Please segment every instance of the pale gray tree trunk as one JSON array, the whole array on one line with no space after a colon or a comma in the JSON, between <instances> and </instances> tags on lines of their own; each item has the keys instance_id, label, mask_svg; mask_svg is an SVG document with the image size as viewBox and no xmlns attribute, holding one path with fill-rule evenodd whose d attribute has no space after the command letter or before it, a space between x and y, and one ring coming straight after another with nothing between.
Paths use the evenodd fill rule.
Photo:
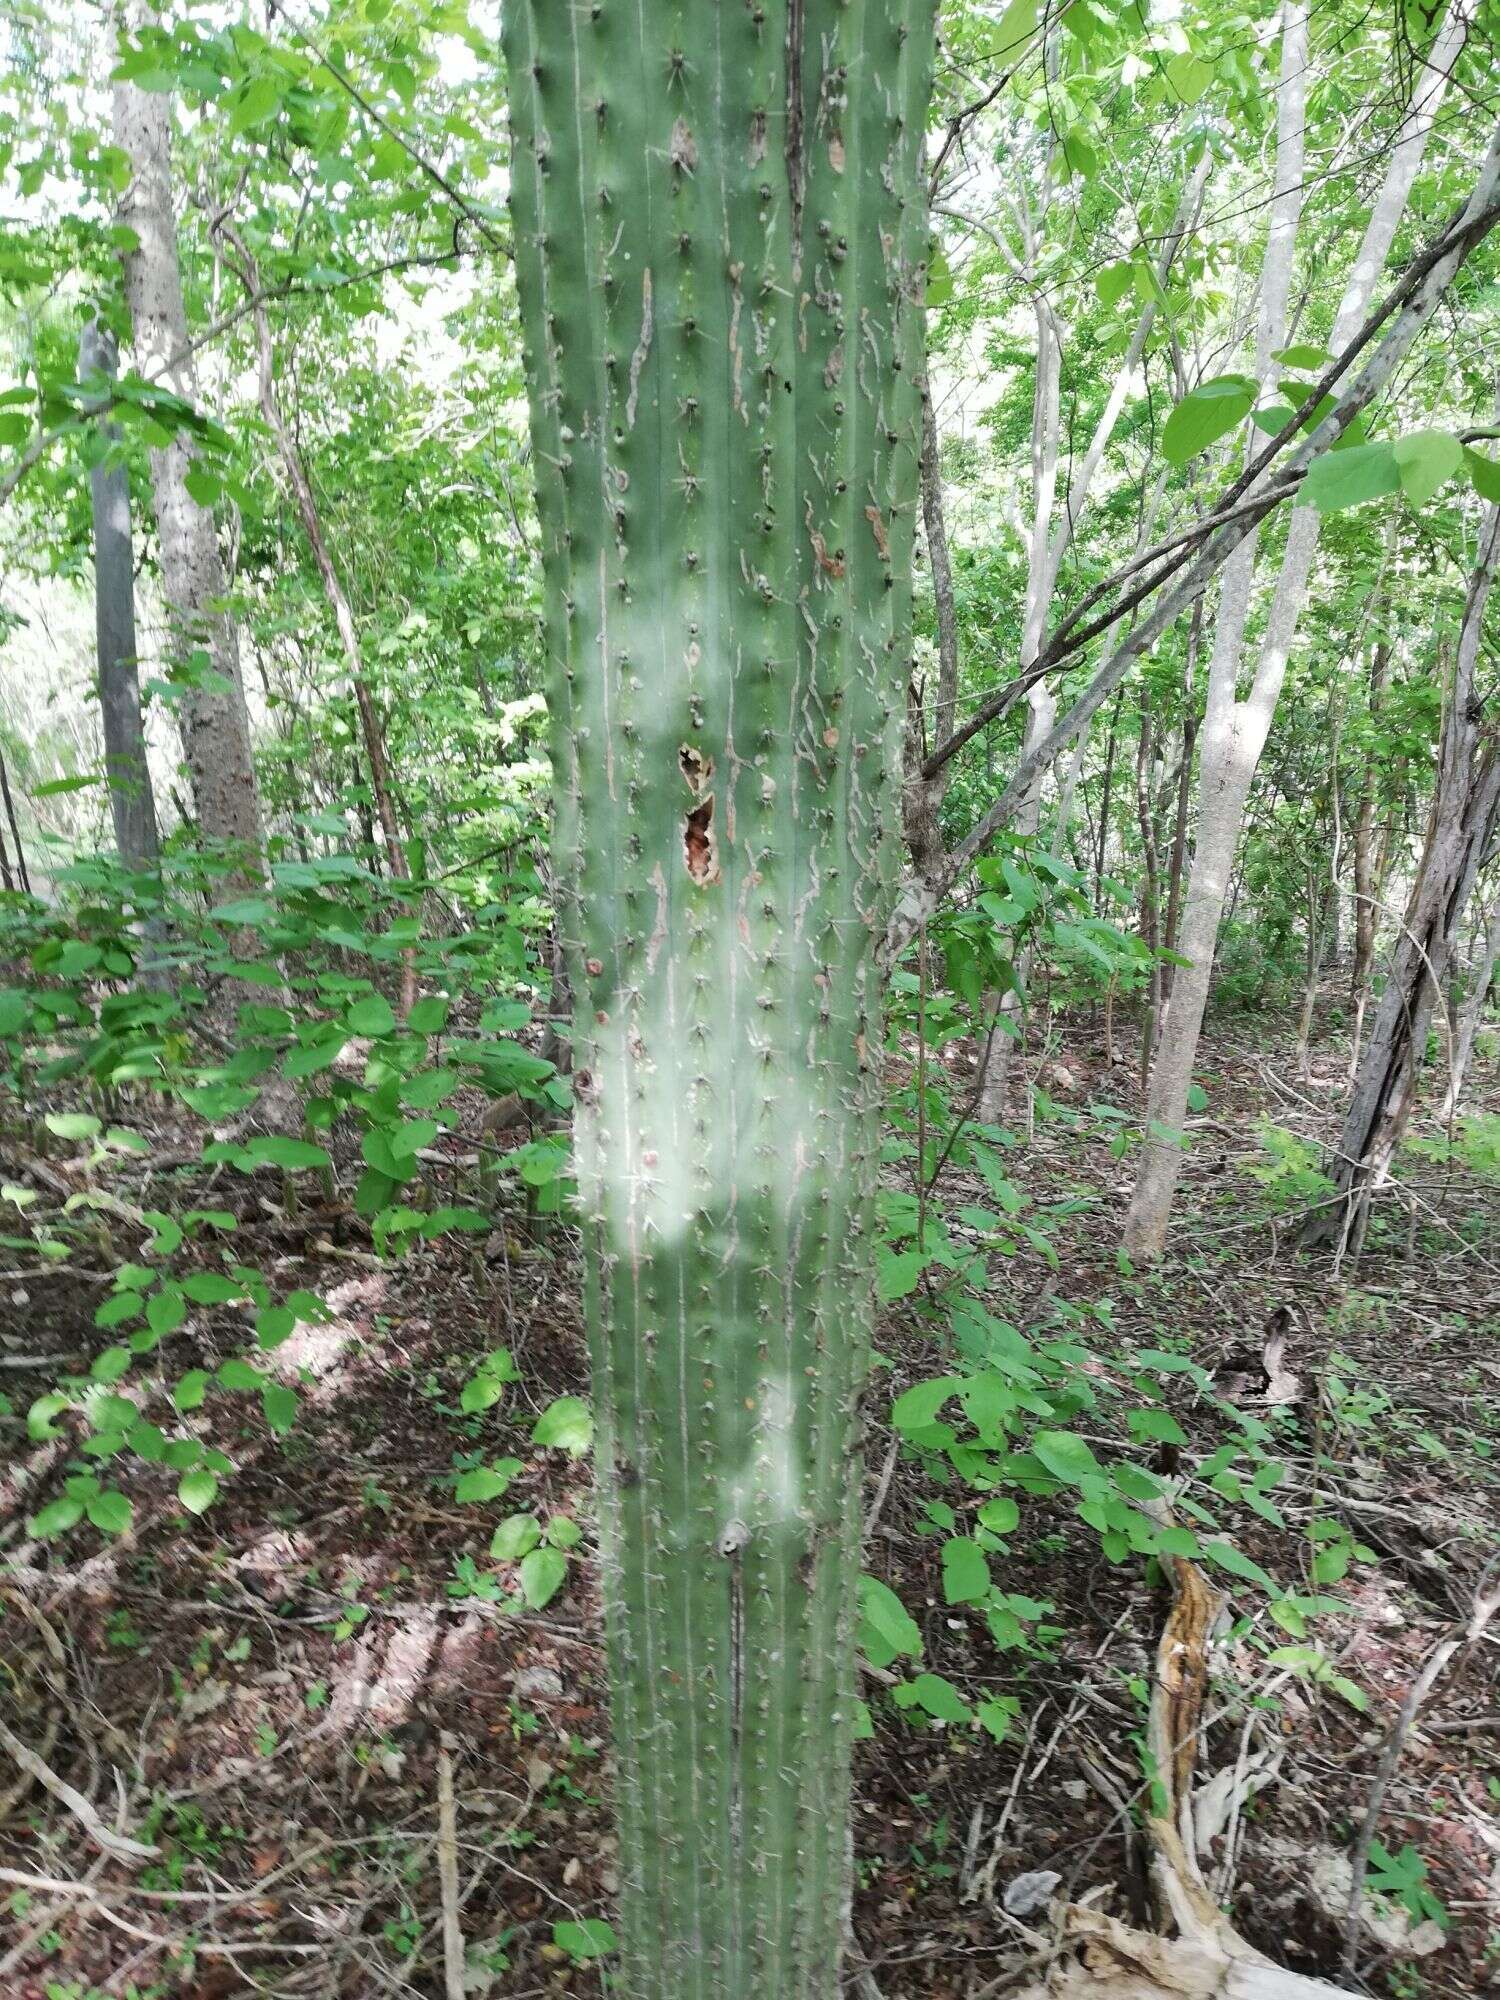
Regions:
<instances>
[{"instance_id":1,"label":"pale gray tree trunk","mask_svg":"<svg viewBox=\"0 0 1500 2000\"><path fill-rule=\"evenodd\" d=\"M128 472L124 464L110 458L110 446L119 439L118 426L100 422L100 447L90 473L94 541L97 662L106 774L117 850L124 866L135 872L153 872L159 860L158 826L146 750L139 687L134 596L134 573ZM80 347L79 377L113 380L117 369L116 343L110 330L97 320L85 328Z\"/></svg>"},{"instance_id":2,"label":"pale gray tree trunk","mask_svg":"<svg viewBox=\"0 0 1500 2000\"><path fill-rule=\"evenodd\" d=\"M1158 312L1154 295L1143 308L1083 455L1069 477L1062 513L1054 527L1061 441L1061 335L1050 303L1040 296L1035 308L1037 342L1031 454L1032 519L1027 539L1028 560L1020 668L1023 677L1035 666L1046 638L1057 577L1090 500L1094 480L1132 386ZM1015 966L1016 984L1003 996L996 996L1000 1020L983 1083L979 1114L983 1122L999 1123L1006 1111L1011 1065L1019 1040L1032 959L1029 947ZM1015 817L1015 832L1032 839L1039 831L1049 766L1036 755L1055 730L1058 714L1056 695L1048 682L1040 679L1027 692L1022 756L1036 765ZM1206 183L1209 155L1206 149L1187 182L1175 221L1159 251L1155 268L1158 285L1164 284L1181 243L1193 225ZM1082 759L1082 741L1059 796L1053 845L1056 854L1065 840ZM1039 245L1030 231L1026 246L1029 267L1034 262ZM1158 484L1147 517L1153 519L1162 488Z\"/></svg>"},{"instance_id":3,"label":"pale gray tree trunk","mask_svg":"<svg viewBox=\"0 0 1500 2000\"><path fill-rule=\"evenodd\" d=\"M1181 1166L1188 1099L1224 904L1253 779L1269 733L1300 615L1306 602L1321 520L1316 509L1298 506L1293 512L1251 686L1242 699L1238 685L1255 578L1258 533L1247 535L1224 567L1201 741L1198 831L1179 948L1188 963L1178 970L1162 1028L1147 1106L1145 1139L1123 1239L1127 1254L1138 1259L1161 1255ZM1273 353L1285 345L1305 168L1307 17L1304 0L1288 0L1283 11L1283 50L1278 96L1277 169L1258 320L1255 373L1264 384L1271 375ZM1359 330L1409 198L1432 124L1467 31L1462 8L1451 14L1414 89L1344 293L1330 342L1341 353Z\"/></svg>"},{"instance_id":4,"label":"pale gray tree trunk","mask_svg":"<svg viewBox=\"0 0 1500 2000\"><path fill-rule=\"evenodd\" d=\"M227 583L212 512L195 501L186 484L195 456L190 437L179 430L168 447L151 452L153 498L173 650L185 682L178 713L199 831L209 841L226 845L246 874L260 871L261 822L236 627L224 608ZM132 321L135 371L197 407L197 372L188 337L172 196L171 95L120 82L113 91L114 140L129 159L131 176L118 217L137 239L123 257L125 292ZM135 32L156 22L149 0L126 0L124 24Z\"/></svg>"}]
</instances>

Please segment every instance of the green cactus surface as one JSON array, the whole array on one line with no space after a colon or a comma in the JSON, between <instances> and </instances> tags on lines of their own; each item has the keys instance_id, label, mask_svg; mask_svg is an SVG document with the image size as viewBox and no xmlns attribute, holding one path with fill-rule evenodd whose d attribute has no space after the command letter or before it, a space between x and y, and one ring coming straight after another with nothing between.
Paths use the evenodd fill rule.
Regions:
<instances>
[{"instance_id":1,"label":"green cactus surface","mask_svg":"<svg viewBox=\"0 0 1500 2000\"><path fill-rule=\"evenodd\" d=\"M926 210L922 147L935 39L932 0L507 0L504 14L513 139L511 201L545 566L560 920L574 988L576 1143L585 1247L620 1840L622 1950L610 1990L643 2000L834 2000L850 1892L848 1802L860 1524L860 1397L869 1350L882 1032L878 948L894 898L918 467Z\"/></svg>"}]
</instances>

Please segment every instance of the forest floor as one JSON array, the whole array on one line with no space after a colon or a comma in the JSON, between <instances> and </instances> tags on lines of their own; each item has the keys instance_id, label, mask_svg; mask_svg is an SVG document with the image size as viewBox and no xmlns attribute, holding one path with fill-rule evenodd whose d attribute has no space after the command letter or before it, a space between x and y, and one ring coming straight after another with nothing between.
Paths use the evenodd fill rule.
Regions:
<instances>
[{"instance_id":1,"label":"forest floor","mask_svg":"<svg viewBox=\"0 0 1500 2000\"><path fill-rule=\"evenodd\" d=\"M517 1999L608 1992L603 1975L553 1939L558 1921L610 1916L616 1879L597 1597L586 1538L546 1610L518 1616L474 1594L497 1510L588 1515L588 1462L528 1446L534 1414L586 1382L576 1270L566 1231L539 1243L511 1216L479 1254L465 1238L383 1266L342 1209L288 1214L245 1192L241 1216L279 1280L322 1292L335 1317L299 1331L277 1361L307 1371L301 1417L283 1442L248 1421L219 1502L198 1519L177 1507L168 1473L138 1466L131 1531L92 1552L30 1542L24 1522L61 1476L60 1444L30 1446L11 1422L0 1479L0 1717L73 1792L69 1799L0 1755L0 1990L32 2000L109 1995L442 1995L441 1875L455 1861L470 1991ZM1067 1305L1111 1304L1097 1367L1133 1343L1192 1356L1222 1384L1240 1370L1259 1388L1266 1329L1280 1329L1299 1387L1280 1420L1282 1522L1251 1517L1240 1544L1280 1577L1308 1576L1312 1513L1346 1522L1364 1551L1326 1594L1315 1641L1367 1705L1268 1663L1231 1631L1214 1671L1252 1696L1204 1734L1199 1768L1224 1822L1200 1828L1216 1890L1251 1943L1304 1974L1340 1979L1351 1850L1400 1704L1433 1651L1468 1619L1497 1542L1500 1412L1500 1195L1483 1162L1415 1159L1356 1268L1298 1257L1284 1215L1298 1200L1300 1153L1256 1138L1260 1119L1312 1141L1330 1134L1348 1053L1331 1040L1300 1077L1288 1023L1261 1014L1221 1019L1205 1054L1213 1116L1195 1131L1169 1264L1123 1274L1115 1252L1131 1169L1098 1121L1040 1123L1011 1170L1035 1201L1086 1200L1055 1229L1057 1264L1023 1253L997 1273L995 1311L1035 1330ZM1138 1558L1112 1565L1066 1499L1030 1503L1006 1585L1047 1606L1026 1651L998 1654L980 1618L943 1603L926 1476L913 1454L895 1456L866 1559L920 1621L929 1665L966 1693L1020 1698L1009 1740L915 1724L883 1705L858 1755L853 1977L888 2000L970 2000L1004 1990L1048 1924L1005 1912L1005 1891L1026 1872L1052 1870L1069 1896L1102 1889L1116 1915L1149 1922L1136 1813L1143 1703L1166 1601ZM1496 1632L1453 1653L1408 1734L1380 1806L1370 1880L1380 1889L1349 1986L1400 2000L1455 2000L1500 1986L1500 1705ZM0 1362L17 1412L53 1378L26 1359L87 1354L106 1270L0 1277ZM1095 1026L1063 1033L1041 1076L1057 1102L1134 1104L1134 1072L1107 1066ZM452 1501L455 1445L524 1458L503 1510ZM894 1388L932 1369L931 1329L904 1301L879 1330ZM465 1419L457 1398L481 1354L510 1348L520 1379L500 1410ZM205 1366L234 1344L233 1309L209 1309L189 1328ZM1218 1441L1189 1377L1169 1397L1195 1449ZM107 1853L85 1821L153 1845L148 1863ZM1500 1111L1494 1062L1480 1064L1479 1104ZM888 1459L884 1428L868 1441L872 1491ZM1235 1770L1265 1779L1251 1800L1238 1799Z\"/></svg>"}]
</instances>

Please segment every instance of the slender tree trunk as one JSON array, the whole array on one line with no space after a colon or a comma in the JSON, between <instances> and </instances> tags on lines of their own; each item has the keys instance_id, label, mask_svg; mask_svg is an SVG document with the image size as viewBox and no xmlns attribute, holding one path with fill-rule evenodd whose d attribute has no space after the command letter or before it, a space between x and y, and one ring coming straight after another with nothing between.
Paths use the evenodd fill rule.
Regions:
<instances>
[{"instance_id":1,"label":"slender tree trunk","mask_svg":"<svg viewBox=\"0 0 1500 2000\"><path fill-rule=\"evenodd\" d=\"M924 379L921 392L922 424L920 483L923 529L934 596L939 658L938 686L932 712L934 749L946 743L952 732L958 694L959 666L956 604L943 500L940 444L930 386ZM934 779L924 779L921 768L928 752L922 691L914 681L910 684L908 722L904 742L906 784L903 800L903 824L911 867L920 879L929 880L942 861L943 849L938 816L951 772L947 765Z\"/></svg>"},{"instance_id":2,"label":"slender tree trunk","mask_svg":"<svg viewBox=\"0 0 1500 2000\"><path fill-rule=\"evenodd\" d=\"M1434 797L1422 859L1400 931L1391 950L1386 982L1329 1171L1339 1198L1309 1217L1302 1236L1308 1248L1359 1242L1372 1193L1386 1181L1412 1110L1434 1004L1439 1001L1468 897L1500 826L1500 745L1486 738L1476 684L1484 613L1500 559L1500 506L1489 506L1481 527L1479 560L1469 588L1455 656L1453 686L1444 725Z\"/></svg>"},{"instance_id":3,"label":"slender tree trunk","mask_svg":"<svg viewBox=\"0 0 1500 2000\"><path fill-rule=\"evenodd\" d=\"M1293 510L1249 694L1238 697L1241 660L1254 586L1258 533L1248 534L1225 565L1210 671L1200 759L1199 832L1184 921L1182 955L1191 962L1178 972L1154 1070L1142 1154L1125 1230L1125 1251L1137 1259L1161 1255L1183 1156L1186 1108L1225 899L1250 789L1271 725L1310 580L1321 521L1315 509L1299 506ZM1274 352L1284 344L1304 180L1307 17L1305 0L1285 0L1278 105L1277 168L1257 330L1256 375L1268 381ZM1342 352L1359 329L1405 208L1448 77L1462 45L1468 20L1460 8L1446 22L1413 91L1346 287L1331 339L1332 351Z\"/></svg>"},{"instance_id":4,"label":"slender tree trunk","mask_svg":"<svg viewBox=\"0 0 1500 2000\"><path fill-rule=\"evenodd\" d=\"M1500 957L1500 890L1496 891L1479 953L1470 971L1470 984L1460 1007L1452 1040L1450 1078L1441 1113L1444 1122L1451 1122L1459 1107L1477 1033L1490 996L1490 989Z\"/></svg>"},{"instance_id":5,"label":"slender tree trunk","mask_svg":"<svg viewBox=\"0 0 1500 2000\"><path fill-rule=\"evenodd\" d=\"M1147 998L1142 1020L1141 1083L1143 1095L1147 1091L1161 1006L1161 966L1159 958L1159 859L1156 834L1154 789L1151 782L1153 731L1149 691L1142 687L1136 766L1136 799L1143 858L1140 921L1141 938L1152 955Z\"/></svg>"},{"instance_id":6,"label":"slender tree trunk","mask_svg":"<svg viewBox=\"0 0 1500 2000\"><path fill-rule=\"evenodd\" d=\"M284 417L276 391L274 345L266 306L257 303L252 309L257 345L259 407L272 436L333 616L353 691L390 877L398 883L411 880L397 819L383 732L363 666L356 622L340 574L328 547L311 482L296 441ZM237 233L222 223L223 235L234 247L249 298L260 299L260 272ZM416 950L409 947L402 951L401 1020L409 1013L417 994Z\"/></svg>"},{"instance_id":7,"label":"slender tree trunk","mask_svg":"<svg viewBox=\"0 0 1500 2000\"><path fill-rule=\"evenodd\" d=\"M1178 954L1193 775L1199 722L1196 700L1196 670L1201 642L1203 603L1201 596L1194 604L1190 622L1185 658L1183 701L1181 764L1179 768L1163 942L1166 952ZM1162 966L1162 1006L1169 1005L1176 967L1170 960Z\"/></svg>"},{"instance_id":8,"label":"slender tree trunk","mask_svg":"<svg viewBox=\"0 0 1500 2000\"><path fill-rule=\"evenodd\" d=\"M1355 828L1353 857L1355 946L1351 978L1351 998L1353 1013L1350 1065L1351 1076L1357 1071L1378 923L1379 892L1375 832L1375 818L1378 789L1373 747L1365 763ZM1369 693L1369 712L1373 732L1378 723L1389 666L1390 646L1384 637L1374 645L1371 662Z\"/></svg>"},{"instance_id":9,"label":"slender tree trunk","mask_svg":"<svg viewBox=\"0 0 1500 2000\"><path fill-rule=\"evenodd\" d=\"M32 891L5 759L0 750L0 793L15 852L15 876L23 893L30 895ZM7 875L6 886L12 887L11 878Z\"/></svg>"},{"instance_id":10,"label":"slender tree trunk","mask_svg":"<svg viewBox=\"0 0 1500 2000\"><path fill-rule=\"evenodd\" d=\"M109 451L120 435L116 425L100 426L99 453L90 471L94 537L97 663L106 772L116 845L122 864L132 872L153 872L159 861L158 825L146 750L139 688L134 597L134 574L128 473L123 464L110 462ZM84 332L80 352L80 377L115 378L117 362L114 337L97 319Z\"/></svg>"},{"instance_id":11,"label":"slender tree trunk","mask_svg":"<svg viewBox=\"0 0 1500 2000\"><path fill-rule=\"evenodd\" d=\"M222 608L227 585L212 511L198 504L187 487L195 452L187 432L179 430L169 447L151 452L152 483L164 585L181 690L179 717L199 831L235 857L240 875L259 873L262 834L236 626ZM120 207L120 221L137 239L123 257L125 294L132 319L135 368L195 407L198 400L196 369L189 347L172 199L170 95L123 82L114 86L114 138L130 161L131 180ZM156 25L151 0L126 0L124 19L132 31Z\"/></svg>"},{"instance_id":12,"label":"slender tree trunk","mask_svg":"<svg viewBox=\"0 0 1500 2000\"><path fill-rule=\"evenodd\" d=\"M620 1823L622 2000L835 2000L850 1889L848 1794L860 1534L859 1389L867 1367L880 1100L881 982L876 953L895 899L918 469L925 208L920 157L934 44L933 8L916 0L698 0L635 10L510 0L503 11L513 120L512 207L544 552L562 928L575 997L575 1131L599 1439L597 1473Z\"/></svg>"}]
</instances>

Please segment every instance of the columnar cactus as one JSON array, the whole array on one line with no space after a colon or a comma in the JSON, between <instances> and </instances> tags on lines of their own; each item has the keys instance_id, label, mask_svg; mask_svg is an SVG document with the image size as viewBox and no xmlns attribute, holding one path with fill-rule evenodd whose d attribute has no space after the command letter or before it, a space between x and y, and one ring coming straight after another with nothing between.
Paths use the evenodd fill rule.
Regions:
<instances>
[{"instance_id":1,"label":"columnar cactus","mask_svg":"<svg viewBox=\"0 0 1500 2000\"><path fill-rule=\"evenodd\" d=\"M925 211L922 145L934 41L933 0L507 0L514 235L545 561L562 924L576 1001L574 1067L621 1843L622 1991L636 2000L830 2000L849 1897L848 1787L859 1539L859 1396L868 1354L882 1028L878 946L893 902L919 444Z\"/></svg>"}]
</instances>

